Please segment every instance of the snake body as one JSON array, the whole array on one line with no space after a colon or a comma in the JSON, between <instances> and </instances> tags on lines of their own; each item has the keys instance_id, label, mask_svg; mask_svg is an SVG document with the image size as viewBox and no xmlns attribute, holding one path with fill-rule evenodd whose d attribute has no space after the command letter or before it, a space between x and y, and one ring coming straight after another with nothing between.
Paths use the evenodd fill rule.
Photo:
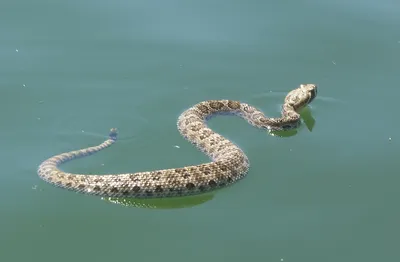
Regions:
<instances>
[{"instance_id":1,"label":"snake body","mask_svg":"<svg viewBox=\"0 0 400 262\"><path fill-rule=\"evenodd\" d=\"M58 166L68 161L95 153L112 145L117 140L117 129L111 129L108 139L99 145L56 155L42 162L38 168L38 175L45 181L58 187L82 193L106 197L143 198L158 198L194 195L207 192L231 185L241 179L247 174L249 167L248 158L240 148L230 141L212 130L207 126L206 121L211 117L218 114L234 114L244 119L253 126L271 131L276 131L292 129L298 127L300 123L299 111L317 96L317 86L313 84L303 84L288 93L282 106L281 117L277 118L268 118L261 111L250 105L239 101L227 100L210 100L201 102L184 111L178 118L177 127L182 136L211 158L211 162L197 165L152 171L122 174L108 174L100 175L74 174L61 171Z\"/></svg>"}]
</instances>

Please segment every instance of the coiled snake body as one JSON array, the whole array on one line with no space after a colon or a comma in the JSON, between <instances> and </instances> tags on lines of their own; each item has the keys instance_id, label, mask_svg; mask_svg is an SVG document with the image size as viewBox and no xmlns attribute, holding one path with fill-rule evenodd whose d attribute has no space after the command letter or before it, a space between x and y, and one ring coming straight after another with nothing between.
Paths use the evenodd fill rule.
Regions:
<instances>
[{"instance_id":1,"label":"coiled snake body","mask_svg":"<svg viewBox=\"0 0 400 262\"><path fill-rule=\"evenodd\" d=\"M117 139L116 129L111 129L108 139L99 145L56 155L42 162L38 168L38 175L45 181L59 187L87 194L109 197L156 198L192 195L208 192L227 186L241 179L247 174L249 167L249 162L247 157L241 149L233 143L210 129L206 124L206 120L215 114L234 114L241 117L255 127L272 131L286 130L296 128L300 123L300 116L298 112L315 98L317 94L317 86L313 84L305 84L288 93L283 104L280 118L268 118L262 112L247 104L230 100L212 100L201 102L186 110L179 116L177 124L178 130L184 137L212 159L212 162L203 164L178 168L144 172L121 174L93 175L68 173L60 170L58 166L66 162L80 157L87 156L111 146Z\"/></svg>"}]
</instances>

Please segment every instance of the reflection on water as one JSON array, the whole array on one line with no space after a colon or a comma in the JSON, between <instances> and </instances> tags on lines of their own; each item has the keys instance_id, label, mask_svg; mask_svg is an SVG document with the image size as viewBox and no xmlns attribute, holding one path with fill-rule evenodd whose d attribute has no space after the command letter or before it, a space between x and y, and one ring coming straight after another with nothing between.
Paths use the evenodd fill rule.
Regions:
<instances>
[{"instance_id":1,"label":"reflection on water","mask_svg":"<svg viewBox=\"0 0 400 262\"><path fill-rule=\"evenodd\" d=\"M303 121L303 123L311 133L312 131L316 122L312 115L310 108L308 106L304 108L303 108L300 113L301 118ZM291 129L293 130L279 131L273 131L269 132L272 136L285 137L290 137L295 135L298 133L298 129Z\"/></svg>"},{"instance_id":2,"label":"reflection on water","mask_svg":"<svg viewBox=\"0 0 400 262\"><path fill-rule=\"evenodd\" d=\"M102 197L102 200L115 204L121 205L127 207L145 208L156 209L169 209L188 208L200 205L213 199L215 193L210 194L204 194L192 196L182 197L165 198L153 199L144 199L124 198L106 197Z\"/></svg>"}]
</instances>

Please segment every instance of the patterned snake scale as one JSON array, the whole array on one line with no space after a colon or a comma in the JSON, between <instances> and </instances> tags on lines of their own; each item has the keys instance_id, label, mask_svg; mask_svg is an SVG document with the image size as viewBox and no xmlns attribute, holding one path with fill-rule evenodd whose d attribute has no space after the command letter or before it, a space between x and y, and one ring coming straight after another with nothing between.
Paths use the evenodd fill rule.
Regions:
<instances>
[{"instance_id":1,"label":"patterned snake scale","mask_svg":"<svg viewBox=\"0 0 400 262\"><path fill-rule=\"evenodd\" d=\"M106 197L145 198L161 198L194 195L212 191L232 184L243 178L247 174L249 167L249 162L247 157L241 149L233 143L210 129L206 124L206 120L217 114L233 114L239 116L255 127L271 131L289 130L298 127L301 121L299 111L313 100L317 94L317 86L313 84L303 84L291 91L285 98L280 118L268 118L260 111L250 105L238 101L226 100L212 100L200 102L182 113L178 118L177 127L182 136L211 158L212 162L193 166L152 171L122 174L91 175L83 174L72 174L60 170L58 166L68 161L95 153L112 145L117 140L117 129L111 129L108 139L99 145L56 155L42 162L38 168L38 175L45 181L58 187L82 193Z\"/></svg>"}]
</instances>

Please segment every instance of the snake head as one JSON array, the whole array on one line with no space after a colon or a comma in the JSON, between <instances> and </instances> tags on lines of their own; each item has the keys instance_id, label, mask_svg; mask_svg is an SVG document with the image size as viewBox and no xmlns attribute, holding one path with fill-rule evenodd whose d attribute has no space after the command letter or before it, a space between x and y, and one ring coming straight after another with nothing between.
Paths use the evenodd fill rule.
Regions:
<instances>
[{"instance_id":1,"label":"snake head","mask_svg":"<svg viewBox=\"0 0 400 262\"><path fill-rule=\"evenodd\" d=\"M302 84L301 83L300 88L307 98L308 98L306 103L308 104L312 102L315 98L317 95L317 85L313 84Z\"/></svg>"},{"instance_id":2,"label":"snake head","mask_svg":"<svg viewBox=\"0 0 400 262\"><path fill-rule=\"evenodd\" d=\"M298 111L314 100L317 95L317 85L313 84L301 84L298 88L292 91L286 96L285 101L285 105L292 107L295 111Z\"/></svg>"},{"instance_id":3,"label":"snake head","mask_svg":"<svg viewBox=\"0 0 400 262\"><path fill-rule=\"evenodd\" d=\"M111 128L109 134L109 138L115 141L117 138L118 132L116 128Z\"/></svg>"}]
</instances>

